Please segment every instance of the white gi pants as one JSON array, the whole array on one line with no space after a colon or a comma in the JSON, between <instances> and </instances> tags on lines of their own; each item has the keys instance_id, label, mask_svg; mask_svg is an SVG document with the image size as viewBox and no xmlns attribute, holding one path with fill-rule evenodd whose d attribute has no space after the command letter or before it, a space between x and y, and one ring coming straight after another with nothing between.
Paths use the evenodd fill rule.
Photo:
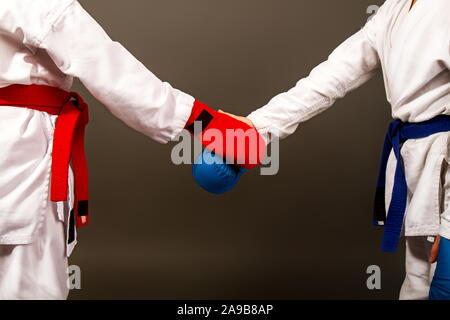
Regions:
<instances>
[{"instance_id":1,"label":"white gi pants","mask_svg":"<svg viewBox=\"0 0 450 320\"><path fill-rule=\"evenodd\" d=\"M46 221L41 230L41 237L34 243L27 245L0 245L0 299L66 299L69 292L67 281L68 276L67 272L68 264L66 253L64 224L58 219L54 206L50 206L46 217ZM428 299L430 285L434 275L436 264L430 264L428 260L433 243L427 240L426 236L417 236L415 237L406 237L406 253L405 262L406 276L400 292L400 300L419 300Z\"/></svg>"},{"instance_id":2,"label":"white gi pants","mask_svg":"<svg viewBox=\"0 0 450 320\"><path fill-rule=\"evenodd\" d=\"M430 264L428 261L433 243L425 236L411 236L406 238L406 249L405 264L406 276L400 292L400 300L424 300L428 299L431 281L432 282L436 266L436 263Z\"/></svg>"},{"instance_id":3,"label":"white gi pants","mask_svg":"<svg viewBox=\"0 0 450 320\"><path fill-rule=\"evenodd\" d=\"M22 245L0 245L0 299L21 300L66 299L69 292L67 281L68 277L68 261L66 251L66 244L65 227L63 222L59 220L55 204L49 202L45 216L45 221L39 231L39 236L36 241L30 244Z\"/></svg>"}]
</instances>

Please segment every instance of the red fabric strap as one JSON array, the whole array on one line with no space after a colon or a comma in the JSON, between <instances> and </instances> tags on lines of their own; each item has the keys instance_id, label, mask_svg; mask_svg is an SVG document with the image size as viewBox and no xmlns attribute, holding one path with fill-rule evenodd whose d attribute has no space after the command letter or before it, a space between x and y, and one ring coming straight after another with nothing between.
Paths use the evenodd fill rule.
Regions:
<instances>
[{"instance_id":1,"label":"red fabric strap","mask_svg":"<svg viewBox=\"0 0 450 320\"><path fill-rule=\"evenodd\" d=\"M85 128L89 120L88 107L80 95L74 92L70 92L54 87L39 85L12 85L0 89L0 106L21 107L46 112L53 115L58 115L54 132L51 174L51 188L50 195L51 201L66 201L68 193L68 176L70 160L72 161L74 176L74 189L75 197L74 212L76 219L77 227L86 226L88 222L88 172L84 146ZM80 217L85 217L85 221Z\"/></svg>"}]
</instances>

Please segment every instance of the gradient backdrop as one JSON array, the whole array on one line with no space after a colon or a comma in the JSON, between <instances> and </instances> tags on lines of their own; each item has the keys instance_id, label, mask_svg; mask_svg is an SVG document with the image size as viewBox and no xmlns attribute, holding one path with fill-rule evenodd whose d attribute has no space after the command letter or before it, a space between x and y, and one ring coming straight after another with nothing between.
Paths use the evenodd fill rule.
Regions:
<instances>
[{"instance_id":1,"label":"gradient backdrop","mask_svg":"<svg viewBox=\"0 0 450 320\"><path fill-rule=\"evenodd\" d=\"M194 184L190 165L176 166L170 160L171 145L160 145L127 127L115 118L78 83L74 87L85 96L91 107L91 119L87 139L90 174L92 223L90 227L80 230L78 246L69 263L82 267L82 289L71 292L71 299L126 298L169 299L396 299L403 279L404 249L393 255L380 252L381 230L371 226L372 202L380 152L390 112L380 75L339 102L330 110L301 126L295 134L282 142L280 172L275 176L259 176L256 171L246 175L235 190L223 196L209 195ZM161 79L209 104L237 114L245 115L264 104L273 96L290 88L320 62L342 41L362 27L369 15L366 11L369 5L381 5L383 0L163 0L93 1L81 0L82 4L115 40L119 41ZM382 290L369 291L366 286L367 266L380 265L382 272Z\"/></svg>"}]
</instances>

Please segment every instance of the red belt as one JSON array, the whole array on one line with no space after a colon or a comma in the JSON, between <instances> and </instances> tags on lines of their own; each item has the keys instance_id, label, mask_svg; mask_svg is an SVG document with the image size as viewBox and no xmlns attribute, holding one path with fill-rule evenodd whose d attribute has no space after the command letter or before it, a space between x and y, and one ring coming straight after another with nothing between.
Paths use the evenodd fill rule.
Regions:
<instances>
[{"instance_id":1,"label":"red belt","mask_svg":"<svg viewBox=\"0 0 450 320\"><path fill-rule=\"evenodd\" d=\"M74 92L70 92L54 87L39 85L12 85L0 89L0 106L9 106L26 108L46 112L52 115L58 115L54 132L51 174L51 201L66 201L68 194L68 180L69 164L71 159L74 173L74 194L75 198L74 211L78 228L88 224L88 173L84 147L85 127L89 121L88 112L88 107L80 95Z\"/></svg>"}]
</instances>

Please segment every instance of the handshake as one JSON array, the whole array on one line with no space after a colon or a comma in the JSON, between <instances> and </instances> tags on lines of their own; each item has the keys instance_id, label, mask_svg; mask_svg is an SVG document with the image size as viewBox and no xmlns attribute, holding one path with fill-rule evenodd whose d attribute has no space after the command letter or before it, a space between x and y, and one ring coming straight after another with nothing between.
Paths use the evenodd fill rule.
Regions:
<instances>
[{"instance_id":1,"label":"handshake","mask_svg":"<svg viewBox=\"0 0 450 320\"><path fill-rule=\"evenodd\" d=\"M216 111L197 100L194 104L192 112L186 124L185 128L195 137L199 140L205 149L195 161L192 169L192 173L195 180L202 188L211 193L216 194L222 194L232 189L237 183L242 175L248 170L256 167L260 165L266 153L266 143L248 118L239 117L220 111Z\"/></svg>"}]
</instances>

